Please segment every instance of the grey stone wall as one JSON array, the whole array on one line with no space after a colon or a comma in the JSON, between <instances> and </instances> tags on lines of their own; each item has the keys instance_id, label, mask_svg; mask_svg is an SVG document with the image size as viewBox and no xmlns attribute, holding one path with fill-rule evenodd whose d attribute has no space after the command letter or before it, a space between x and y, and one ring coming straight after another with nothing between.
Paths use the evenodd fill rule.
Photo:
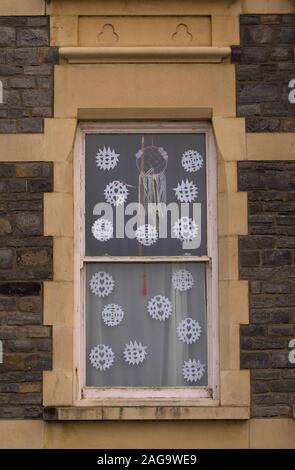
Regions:
<instances>
[{"instance_id":1,"label":"grey stone wall","mask_svg":"<svg viewBox=\"0 0 295 470\"><path fill-rule=\"evenodd\" d=\"M43 280L52 280L52 238L43 236L43 193L53 189L53 167L51 163L0 163L0 339L3 345L4 359L0 367L0 419L21 418L42 418L42 371L51 368L51 327L43 325Z\"/></svg>"},{"instance_id":2,"label":"grey stone wall","mask_svg":"<svg viewBox=\"0 0 295 470\"><path fill-rule=\"evenodd\" d=\"M238 166L239 174L239 190L248 191L249 235L240 237L240 278L249 280L250 298L250 324L241 326L241 367L251 370L252 417L292 417L292 408L295 404L295 365L288 362L288 342L295 337L295 194L295 162L240 162Z\"/></svg>"},{"instance_id":3,"label":"grey stone wall","mask_svg":"<svg viewBox=\"0 0 295 470\"><path fill-rule=\"evenodd\" d=\"M39 133L43 131L43 117L52 117L53 113L53 64L58 63L58 52L56 48L49 47L49 17L0 17L0 79L3 85L4 102L0 106L0 133Z\"/></svg>"},{"instance_id":4,"label":"grey stone wall","mask_svg":"<svg viewBox=\"0 0 295 470\"><path fill-rule=\"evenodd\" d=\"M290 91L288 85L290 80L295 77L294 49L295 39L295 15L241 15L240 22L241 46L232 47L232 62L236 63L237 99L237 115L246 118L246 128L248 132L295 132L295 105L288 102L288 95Z\"/></svg>"}]
</instances>

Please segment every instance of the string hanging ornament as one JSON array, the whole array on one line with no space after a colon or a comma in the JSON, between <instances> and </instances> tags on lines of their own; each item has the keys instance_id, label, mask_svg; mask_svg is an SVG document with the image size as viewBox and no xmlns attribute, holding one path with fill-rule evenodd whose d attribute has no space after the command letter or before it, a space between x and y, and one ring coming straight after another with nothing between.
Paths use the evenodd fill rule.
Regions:
<instances>
[{"instance_id":1,"label":"string hanging ornament","mask_svg":"<svg viewBox=\"0 0 295 470\"><path fill-rule=\"evenodd\" d=\"M138 187L139 191L139 202L149 214L153 214L155 209L153 204L166 204L167 199L166 180L165 172L168 164L168 153L161 147L155 146L152 138L152 145L145 147L144 141L144 137L142 137L142 145L136 154L136 163L139 173L139 183ZM159 205L159 215L163 214Z\"/></svg>"}]
</instances>

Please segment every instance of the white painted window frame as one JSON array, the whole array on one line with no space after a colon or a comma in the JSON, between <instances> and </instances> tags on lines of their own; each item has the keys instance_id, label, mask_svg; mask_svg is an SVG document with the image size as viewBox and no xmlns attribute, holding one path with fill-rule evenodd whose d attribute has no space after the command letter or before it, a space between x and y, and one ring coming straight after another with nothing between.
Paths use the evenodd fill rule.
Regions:
<instances>
[{"instance_id":1,"label":"white painted window frame","mask_svg":"<svg viewBox=\"0 0 295 470\"><path fill-rule=\"evenodd\" d=\"M186 405L215 406L219 404L219 336L218 307L218 263L217 240L217 161L215 141L212 128L209 123L184 121L178 122L125 122L98 122L82 123L78 126L74 154L74 218L75 222L74 251L75 255L74 264L74 376L73 384L74 405L110 405L130 406L149 404L155 406L166 405L173 406ZM85 264L91 262L110 262L114 263L119 262L202 262L207 264L207 295L208 387L189 386L185 387L86 387L86 374L85 301ZM207 216L207 234L208 256L199 257L195 256L131 257L126 256L118 257L85 257L85 136L90 133L199 133L206 134Z\"/></svg>"}]
</instances>

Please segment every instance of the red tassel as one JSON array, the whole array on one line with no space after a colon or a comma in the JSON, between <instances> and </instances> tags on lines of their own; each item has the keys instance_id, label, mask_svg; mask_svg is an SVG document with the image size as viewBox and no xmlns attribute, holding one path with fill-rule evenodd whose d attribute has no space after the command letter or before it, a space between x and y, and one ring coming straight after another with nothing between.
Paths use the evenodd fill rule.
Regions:
<instances>
[{"instance_id":1,"label":"red tassel","mask_svg":"<svg viewBox=\"0 0 295 470\"><path fill-rule=\"evenodd\" d=\"M147 280L146 273L144 273L143 286L143 296L147 296Z\"/></svg>"}]
</instances>

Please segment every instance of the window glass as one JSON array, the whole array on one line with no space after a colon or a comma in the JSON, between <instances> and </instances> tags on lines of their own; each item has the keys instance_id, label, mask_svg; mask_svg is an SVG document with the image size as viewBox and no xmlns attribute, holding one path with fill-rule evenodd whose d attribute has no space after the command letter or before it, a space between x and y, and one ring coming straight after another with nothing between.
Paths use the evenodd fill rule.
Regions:
<instances>
[{"instance_id":1,"label":"window glass","mask_svg":"<svg viewBox=\"0 0 295 470\"><path fill-rule=\"evenodd\" d=\"M206 281L206 263L140 263L88 263L86 269L86 386L148 386L152 387L191 386L204 386L208 385L207 354Z\"/></svg>"},{"instance_id":2,"label":"window glass","mask_svg":"<svg viewBox=\"0 0 295 470\"><path fill-rule=\"evenodd\" d=\"M207 255L206 218L207 193L206 184L206 149L204 133L118 134L86 134L85 169L86 205L85 224L86 256L136 256ZM155 204L160 204L158 212L155 209Z\"/></svg>"}]
</instances>

